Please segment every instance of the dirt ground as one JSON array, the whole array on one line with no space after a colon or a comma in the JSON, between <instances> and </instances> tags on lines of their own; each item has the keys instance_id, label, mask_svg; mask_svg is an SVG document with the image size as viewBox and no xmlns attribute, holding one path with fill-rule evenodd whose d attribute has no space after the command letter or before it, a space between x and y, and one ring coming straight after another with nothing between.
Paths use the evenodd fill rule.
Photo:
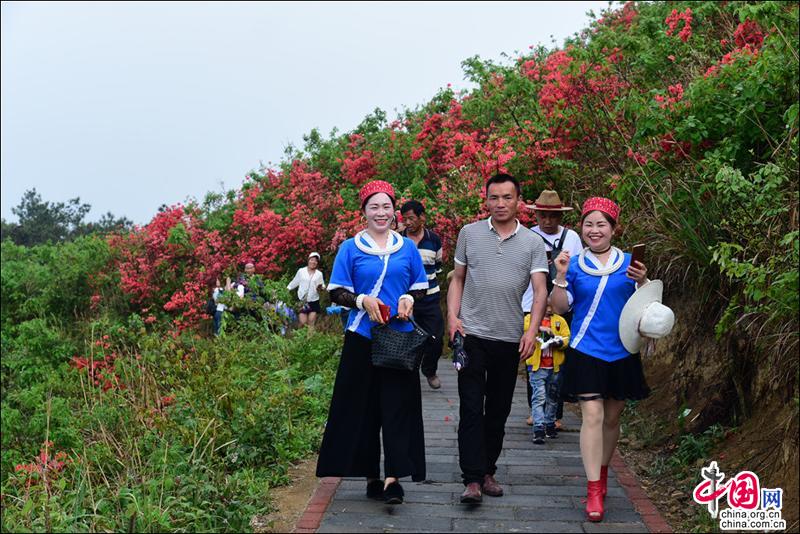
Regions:
<instances>
[{"instance_id":1,"label":"dirt ground","mask_svg":"<svg viewBox=\"0 0 800 534\"><path fill-rule=\"evenodd\" d=\"M715 459L730 477L742 470L750 470L759 475L762 487L784 488L783 516L789 532L798 532L798 425L796 401L782 403L777 395L768 402L761 402L749 417L730 418L731 405L739 400L737 395L722 382L712 380L716 376L725 376L717 354L704 354L705 377L694 376L683 378L671 368L676 362L667 358L646 362L645 371L654 394L638 404L636 417L628 418L619 445L620 452L641 481L643 488L669 524L677 531L719 531L718 521L713 521L691 498L691 491L698 481L699 470ZM683 434L698 436L714 422L723 423L724 437L692 465L687 465L681 474L666 467L676 452ZM693 415L685 420L685 429L681 429L676 414L691 406ZM693 387L684 385L688 380L699 383ZM695 356L693 351L683 351L684 356Z\"/></svg>"},{"instance_id":2,"label":"dirt ground","mask_svg":"<svg viewBox=\"0 0 800 534\"><path fill-rule=\"evenodd\" d=\"M272 504L276 511L270 514L262 516L256 516L250 521L255 533L292 532L296 524L306 507L317 486L317 480L315 473L317 459L316 455L291 468L290 472L291 482L286 486L271 489Z\"/></svg>"}]
</instances>

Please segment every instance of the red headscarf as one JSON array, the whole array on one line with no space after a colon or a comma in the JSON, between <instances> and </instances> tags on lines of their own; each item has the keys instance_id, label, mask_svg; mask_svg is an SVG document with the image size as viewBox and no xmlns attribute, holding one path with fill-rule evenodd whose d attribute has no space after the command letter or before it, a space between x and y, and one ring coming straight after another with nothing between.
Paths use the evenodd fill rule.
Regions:
<instances>
[{"instance_id":1,"label":"red headscarf","mask_svg":"<svg viewBox=\"0 0 800 534\"><path fill-rule=\"evenodd\" d=\"M581 215L582 217L592 211L600 211L608 215L616 222L618 222L619 215L621 210L619 206L611 200L603 197L591 197L584 202Z\"/></svg>"},{"instance_id":2,"label":"red headscarf","mask_svg":"<svg viewBox=\"0 0 800 534\"><path fill-rule=\"evenodd\" d=\"M362 207L367 199L374 194L379 193L386 193L394 202L396 198L392 185L385 181L377 180L368 183L363 186L359 193L360 200Z\"/></svg>"}]
</instances>

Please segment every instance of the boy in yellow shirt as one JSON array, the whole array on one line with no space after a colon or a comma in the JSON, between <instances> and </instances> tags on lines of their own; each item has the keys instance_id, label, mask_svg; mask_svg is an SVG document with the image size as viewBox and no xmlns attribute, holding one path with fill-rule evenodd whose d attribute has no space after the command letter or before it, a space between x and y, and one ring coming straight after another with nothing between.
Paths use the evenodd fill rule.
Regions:
<instances>
[{"instance_id":1,"label":"boy in yellow shirt","mask_svg":"<svg viewBox=\"0 0 800 534\"><path fill-rule=\"evenodd\" d=\"M569 342L570 331L566 320L559 315L553 313L549 305L546 314L539 328L539 334L534 352L525 362L528 367L530 384L532 388L531 405L531 416L533 420L534 444L544 444L544 438L557 438L557 433L555 425L556 413L560 395L561 379L560 366L565 362L565 348ZM530 318L526 315L525 330L529 328Z\"/></svg>"}]
</instances>

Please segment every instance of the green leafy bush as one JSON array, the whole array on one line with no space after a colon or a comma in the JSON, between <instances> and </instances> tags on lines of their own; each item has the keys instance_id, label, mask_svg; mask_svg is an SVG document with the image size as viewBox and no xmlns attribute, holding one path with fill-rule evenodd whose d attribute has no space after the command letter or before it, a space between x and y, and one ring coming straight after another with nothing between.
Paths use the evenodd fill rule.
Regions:
<instances>
[{"instance_id":1,"label":"green leafy bush","mask_svg":"<svg viewBox=\"0 0 800 534\"><path fill-rule=\"evenodd\" d=\"M303 331L289 338L268 334L246 339L233 335L211 340L187 334L176 339L155 334L137 335L135 344L119 344L110 336L98 345L85 347L90 358L103 359L115 353L112 370L120 385L105 390L92 382L88 369L64 364L43 384L19 385L3 399L3 530L93 531L110 530L164 531L169 530L244 531L252 515L269 511L269 487L287 482L287 467L316 450L325 421L341 337ZM39 349L49 353L60 339L49 329L23 351L15 344L8 349L19 361L35 359ZM49 458L59 451L66 459L62 467L36 472L38 446L51 441ZM3 374L14 380L21 375L19 368L10 366ZM124 340L128 331L116 326L114 338Z\"/></svg>"}]
</instances>

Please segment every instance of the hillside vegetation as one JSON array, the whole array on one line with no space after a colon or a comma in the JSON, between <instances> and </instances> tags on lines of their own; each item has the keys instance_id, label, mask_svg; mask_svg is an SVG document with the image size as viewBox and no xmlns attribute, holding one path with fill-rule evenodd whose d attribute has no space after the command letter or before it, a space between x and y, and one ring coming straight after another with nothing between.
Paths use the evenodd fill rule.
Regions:
<instances>
[{"instance_id":1,"label":"hillside vegetation","mask_svg":"<svg viewBox=\"0 0 800 534\"><path fill-rule=\"evenodd\" d=\"M248 260L266 280L264 299L287 298L278 279L301 264L309 250L319 250L329 266L338 245L360 227L357 192L362 184L377 177L392 182L401 197L423 200L432 226L443 236L446 257L452 252L460 226L483 216L483 182L497 171L519 176L528 203L544 188L555 188L576 209L588 196L607 195L622 205L620 247L646 241L648 268L666 283L666 302L676 310L678 329L645 366L657 395L633 410L632 439L661 458L662 475L692 468L723 450L723 435L735 436L770 414L767 455L754 457L772 487L797 488L798 348L798 3L774 2L629 2L609 10L558 48L533 47L498 60L465 59L463 72L473 88L460 93L447 86L425 103L391 119L375 109L350 133L309 131L302 146L290 147L279 167L252 170L240 188L160 210L147 225L111 234L80 237L66 243L26 247L2 242L2 530L194 530L239 531L268 506L268 487L285 480L286 467L318 446L341 338L327 333L278 335L274 317L264 315L232 325L220 339L211 339L204 307L215 280L234 274ZM743 448L734 467L756 469ZM534 224L532 211L521 209L522 223ZM686 453L690 438L704 444ZM679 417L688 406L694 412L686 421Z\"/></svg>"}]
</instances>

